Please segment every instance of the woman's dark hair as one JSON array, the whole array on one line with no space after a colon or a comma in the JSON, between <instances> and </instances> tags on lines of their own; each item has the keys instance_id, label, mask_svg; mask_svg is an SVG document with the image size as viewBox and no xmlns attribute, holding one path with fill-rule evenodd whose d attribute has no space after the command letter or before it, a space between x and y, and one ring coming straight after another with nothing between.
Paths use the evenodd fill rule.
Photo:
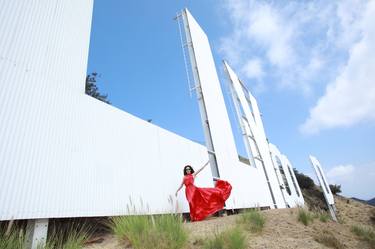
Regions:
<instances>
[{"instance_id":1,"label":"woman's dark hair","mask_svg":"<svg viewBox=\"0 0 375 249\"><path fill-rule=\"evenodd\" d=\"M187 175L187 171L186 173L187 168L190 168L191 172L189 173L193 174L195 172L193 168L189 165L186 165L183 170L183 174L186 175Z\"/></svg>"}]
</instances>

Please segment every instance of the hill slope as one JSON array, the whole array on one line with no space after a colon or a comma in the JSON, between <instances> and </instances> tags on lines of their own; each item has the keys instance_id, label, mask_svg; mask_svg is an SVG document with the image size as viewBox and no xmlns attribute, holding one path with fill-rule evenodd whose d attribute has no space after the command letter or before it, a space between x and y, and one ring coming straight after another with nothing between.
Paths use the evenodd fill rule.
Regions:
<instances>
[{"instance_id":1,"label":"hill slope","mask_svg":"<svg viewBox=\"0 0 375 249\"><path fill-rule=\"evenodd\" d=\"M338 211L338 216L339 222L337 223L331 221L323 222L318 219L314 219L313 223L307 226L304 225L297 220L298 209L287 209L267 210L262 212L266 219L266 222L262 232L259 234L246 233L247 248L265 248L269 249L290 248L329 248L317 241L321 236L329 234L338 240L342 246L338 248L371 248L367 243L358 239L351 231L352 225L358 225L375 226L371 218L375 213L375 207L366 204L342 197L336 195L335 200ZM238 214L219 218L210 218L204 221L184 224L184 227L189 231L188 249L196 249L201 248L205 240L212 237L220 232L235 226ZM101 244L95 244L85 247L88 249L97 249L101 248L112 249L117 249L124 248L112 235L107 234ZM309 198L309 200L314 199L314 197ZM319 203L319 200L314 201Z\"/></svg>"}]
</instances>

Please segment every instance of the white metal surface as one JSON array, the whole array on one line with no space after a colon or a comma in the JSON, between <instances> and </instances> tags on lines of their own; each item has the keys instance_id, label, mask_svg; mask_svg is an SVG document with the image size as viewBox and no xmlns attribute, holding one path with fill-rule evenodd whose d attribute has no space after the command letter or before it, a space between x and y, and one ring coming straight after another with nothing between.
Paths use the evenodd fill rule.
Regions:
<instances>
[{"instance_id":1,"label":"white metal surface","mask_svg":"<svg viewBox=\"0 0 375 249\"><path fill-rule=\"evenodd\" d=\"M304 205L304 200L303 195L301 190L294 172L293 167L288 158L284 155L282 155L283 161L284 164L287 171L289 184L292 186L294 191L292 191L293 202L293 206L298 206L303 207Z\"/></svg>"},{"instance_id":2,"label":"white metal surface","mask_svg":"<svg viewBox=\"0 0 375 249\"><path fill-rule=\"evenodd\" d=\"M92 0L58 0L40 1L18 0L7 1L1 0L0 7L0 220L63 217L100 216L119 215L129 213L128 206L136 205L139 212L159 213L172 211L175 207L168 200L181 182L183 165L189 164L197 168L208 160L207 152L205 147L165 130L97 100L84 94L92 9ZM197 186L212 186L211 174L207 169L197 179ZM188 206L183 193L178 198L180 211L188 211Z\"/></svg>"},{"instance_id":3,"label":"white metal surface","mask_svg":"<svg viewBox=\"0 0 375 249\"><path fill-rule=\"evenodd\" d=\"M46 1L12 0L0 0L0 220L124 215L134 213L133 208L142 213L164 213L176 210L176 203L171 203L171 198L181 181L183 165L190 164L196 168L204 164L208 159L207 148L106 104L84 94L93 0L52 0ZM259 206L272 206L272 200L262 171L239 162L232 132L207 37L190 14L185 11L194 48L194 57L203 94L220 176L234 185L231 197L227 202L227 208L243 208ZM197 177L196 186L212 187L212 173L206 169ZM177 200L179 211L188 212L188 207L184 194L180 193Z\"/></svg>"},{"instance_id":4,"label":"white metal surface","mask_svg":"<svg viewBox=\"0 0 375 249\"><path fill-rule=\"evenodd\" d=\"M228 75L231 90L234 103L237 110L238 119L241 123L242 129L244 133L244 141L250 145L246 147L252 151L247 154L253 156L255 165L258 170L262 171L268 186L270 195L271 195L275 207L285 207L284 197L280 187L279 181L273 165L269 148L262 121L256 99L252 95L240 81L238 77L226 62L224 62L224 68Z\"/></svg>"},{"instance_id":5,"label":"white metal surface","mask_svg":"<svg viewBox=\"0 0 375 249\"><path fill-rule=\"evenodd\" d=\"M324 172L320 163L317 159L316 157L310 155L309 157L312 165L316 174L320 185L322 189L326 200L328 205L334 205L334 198L332 193L329 187L329 185L325 177Z\"/></svg>"},{"instance_id":6,"label":"white metal surface","mask_svg":"<svg viewBox=\"0 0 375 249\"><path fill-rule=\"evenodd\" d=\"M211 143L216 156L216 160L220 177L229 181L233 186L232 194L226 203L226 208L241 208L259 206L273 206L272 202L263 173L257 169L239 162L238 156L230 123L215 65L207 36L196 21L186 9L183 12L184 25L188 44L190 46L189 53L196 87L200 91L199 94L201 108L200 108L203 125L205 129L206 139L209 148Z\"/></svg>"},{"instance_id":7,"label":"white metal surface","mask_svg":"<svg viewBox=\"0 0 375 249\"><path fill-rule=\"evenodd\" d=\"M282 186L282 192L285 199L289 207L304 206L304 199L298 183L295 176L292 165L286 156L281 153L277 147L273 144L269 143L269 147L274 166L275 171L280 183ZM288 185L290 189L290 195L287 191L284 181L286 180ZM280 170L281 166L284 173L285 177L284 179Z\"/></svg>"}]
</instances>

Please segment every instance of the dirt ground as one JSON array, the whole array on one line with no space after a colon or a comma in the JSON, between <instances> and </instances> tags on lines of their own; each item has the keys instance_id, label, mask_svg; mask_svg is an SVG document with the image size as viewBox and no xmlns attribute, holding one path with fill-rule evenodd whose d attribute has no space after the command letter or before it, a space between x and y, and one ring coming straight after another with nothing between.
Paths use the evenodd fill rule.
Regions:
<instances>
[{"instance_id":1,"label":"dirt ground","mask_svg":"<svg viewBox=\"0 0 375 249\"><path fill-rule=\"evenodd\" d=\"M259 234L246 233L248 248L259 249L282 249L303 248L314 249L327 247L315 241L314 236L324 233L324 234L331 233L344 245L344 248L361 248L365 249L370 248L365 242L358 240L350 230L352 225L362 225L373 226L370 219L371 213L375 211L375 207L370 206L356 201L340 197L336 197L335 201L338 212L339 223L331 221L325 223L315 219L313 223L307 226L297 221L297 217L298 209L287 209L267 210L262 212L266 218L266 222L263 231ZM204 240L208 237L235 226L238 215L232 215L218 218L213 217L200 222L188 223L183 224L189 233L189 237L187 249L196 249L201 248ZM86 249L115 249L126 248L116 241L113 235L108 234L103 237L104 240L100 243L95 243L87 246Z\"/></svg>"}]
</instances>

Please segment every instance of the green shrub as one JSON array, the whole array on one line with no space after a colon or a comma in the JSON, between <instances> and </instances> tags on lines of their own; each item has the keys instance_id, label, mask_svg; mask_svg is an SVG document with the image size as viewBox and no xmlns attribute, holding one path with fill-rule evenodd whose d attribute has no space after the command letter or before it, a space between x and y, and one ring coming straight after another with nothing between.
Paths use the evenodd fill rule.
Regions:
<instances>
[{"instance_id":1,"label":"green shrub","mask_svg":"<svg viewBox=\"0 0 375 249\"><path fill-rule=\"evenodd\" d=\"M294 172L297 179L298 185L299 183L300 188L305 189L314 189L314 185L315 186L314 182L309 176L305 175L304 174L299 172L294 167Z\"/></svg>"},{"instance_id":2,"label":"green shrub","mask_svg":"<svg viewBox=\"0 0 375 249\"><path fill-rule=\"evenodd\" d=\"M326 246L331 248L340 249L345 248L345 246L330 232L326 230L314 236L314 240Z\"/></svg>"},{"instance_id":3,"label":"green shrub","mask_svg":"<svg viewBox=\"0 0 375 249\"><path fill-rule=\"evenodd\" d=\"M332 193L333 194L341 193L342 192L341 189L341 185L339 185L333 184L335 185L330 184L329 186Z\"/></svg>"},{"instance_id":4,"label":"green shrub","mask_svg":"<svg viewBox=\"0 0 375 249\"><path fill-rule=\"evenodd\" d=\"M371 248L375 248L375 233L373 229L369 227L363 226L352 226L351 231L356 235L362 240L367 241L371 247Z\"/></svg>"},{"instance_id":5,"label":"green shrub","mask_svg":"<svg viewBox=\"0 0 375 249\"><path fill-rule=\"evenodd\" d=\"M187 240L187 234L182 225L182 221L180 216L174 215L144 216L146 215L135 215L129 216L113 217L111 221L110 226L118 239L124 242L130 243L135 249L147 249L151 248L158 249L178 249L183 248Z\"/></svg>"},{"instance_id":6,"label":"green shrub","mask_svg":"<svg viewBox=\"0 0 375 249\"><path fill-rule=\"evenodd\" d=\"M246 230L247 230L254 233L258 233L262 231L265 223L265 217L257 210L252 210L241 214L237 220L237 223L242 224Z\"/></svg>"},{"instance_id":7,"label":"green shrub","mask_svg":"<svg viewBox=\"0 0 375 249\"><path fill-rule=\"evenodd\" d=\"M240 228L237 227L223 232L219 234L215 234L214 238L207 240L207 241L204 246L204 249L242 249L246 248L246 243L245 239L246 239L243 233L240 229Z\"/></svg>"},{"instance_id":8,"label":"green shrub","mask_svg":"<svg viewBox=\"0 0 375 249\"><path fill-rule=\"evenodd\" d=\"M310 212L306 211L306 210L301 208L300 210L299 208L298 215L298 221L302 223L306 226L313 221L313 217Z\"/></svg>"}]
</instances>

